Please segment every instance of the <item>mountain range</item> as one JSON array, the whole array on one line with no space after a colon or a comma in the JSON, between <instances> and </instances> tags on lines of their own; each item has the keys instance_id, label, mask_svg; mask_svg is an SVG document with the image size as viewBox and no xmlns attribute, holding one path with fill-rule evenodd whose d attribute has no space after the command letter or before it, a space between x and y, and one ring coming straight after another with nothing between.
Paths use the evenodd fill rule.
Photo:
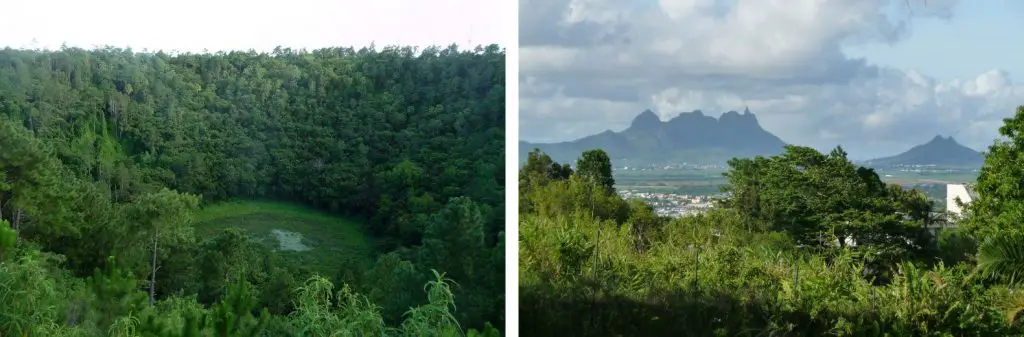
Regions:
<instances>
[{"instance_id":1,"label":"mountain range","mask_svg":"<svg viewBox=\"0 0 1024 337\"><path fill-rule=\"evenodd\" d=\"M894 156L868 160L864 164L871 167L885 167L913 165L933 165L947 167L980 167L985 160L981 153L960 144L951 137L944 137L937 135L925 144L918 145L900 154Z\"/></svg>"},{"instance_id":2,"label":"mountain range","mask_svg":"<svg viewBox=\"0 0 1024 337\"><path fill-rule=\"evenodd\" d=\"M583 151L598 148L605 150L616 165L629 165L683 163L699 165L708 164L722 164L732 157L768 156L782 153L786 143L761 127L754 114L745 108L743 113L729 111L716 118L704 115L700 110L682 113L667 121L662 121L652 110L645 110L636 117L628 128L620 132L607 131L572 141L546 144L520 142L520 160L524 162L528 153L537 147L558 162L571 162L578 158Z\"/></svg>"},{"instance_id":3,"label":"mountain range","mask_svg":"<svg viewBox=\"0 0 1024 337\"><path fill-rule=\"evenodd\" d=\"M771 156L782 153L786 144L778 137L762 128L754 114L746 109L741 113L729 111L716 118L704 114L699 110L684 112L667 121L662 121L652 110L645 110L633 119L629 127L620 132L606 131L571 141L555 143L533 143L520 141L519 161L525 162L528 153L536 148L546 153L556 162L572 163L587 149L604 149L615 165L688 164L694 165L723 164L729 159L735 157ZM916 146L898 155L865 161L863 165L876 168L906 165L933 165L949 167L980 167L983 162L983 154L959 144L951 137L936 136L929 142Z\"/></svg>"}]
</instances>

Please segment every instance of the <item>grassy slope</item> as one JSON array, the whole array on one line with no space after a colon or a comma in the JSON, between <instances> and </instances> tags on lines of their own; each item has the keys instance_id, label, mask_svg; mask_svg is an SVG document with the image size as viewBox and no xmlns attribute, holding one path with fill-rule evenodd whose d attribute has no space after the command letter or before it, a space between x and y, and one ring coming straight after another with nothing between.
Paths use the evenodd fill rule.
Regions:
<instances>
[{"instance_id":1,"label":"grassy slope","mask_svg":"<svg viewBox=\"0 0 1024 337\"><path fill-rule=\"evenodd\" d=\"M271 231L275 229L299 233L303 235L303 244L313 248L308 251L279 251L286 259L329 277L333 275L349 261L370 264L372 256L372 243L370 238L362 232L358 223L298 205L286 203L258 201L236 201L208 205L197 214L197 233L202 237L206 237L225 228L234 227L245 229L254 237L278 249L278 241Z\"/></svg>"}]
</instances>

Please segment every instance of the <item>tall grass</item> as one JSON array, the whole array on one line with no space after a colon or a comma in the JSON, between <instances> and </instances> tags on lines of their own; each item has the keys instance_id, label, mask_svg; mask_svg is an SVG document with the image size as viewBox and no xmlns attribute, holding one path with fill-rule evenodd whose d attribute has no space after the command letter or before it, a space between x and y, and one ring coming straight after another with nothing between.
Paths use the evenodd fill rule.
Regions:
<instances>
[{"instance_id":1,"label":"tall grass","mask_svg":"<svg viewBox=\"0 0 1024 337\"><path fill-rule=\"evenodd\" d=\"M602 221L579 213L551 217L523 214L520 220L520 300L521 334L535 336L577 335L594 336L661 335L686 336L984 336L1020 335L1024 330L1006 320L1008 307L1005 287L984 288L970 281L968 265L923 270L911 264L901 264L892 283L878 287L863 276L864 266L851 254L822 255L802 251L782 234L748 228L737 215L727 210L717 210L704 215L673 220L655 232L650 249L637 251L629 222L618 226L614 221Z\"/></svg>"}]
</instances>

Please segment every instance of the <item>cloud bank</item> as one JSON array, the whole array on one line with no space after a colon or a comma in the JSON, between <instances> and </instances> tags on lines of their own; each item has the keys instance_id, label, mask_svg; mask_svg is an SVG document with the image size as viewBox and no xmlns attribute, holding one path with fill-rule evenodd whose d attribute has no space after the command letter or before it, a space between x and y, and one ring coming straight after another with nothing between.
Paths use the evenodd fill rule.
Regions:
<instances>
[{"instance_id":1,"label":"cloud bank","mask_svg":"<svg viewBox=\"0 0 1024 337\"><path fill-rule=\"evenodd\" d=\"M681 112L699 109L713 115L746 107L757 114L762 126L787 142L827 149L840 144L856 159L895 154L940 134L951 135L968 146L983 151L996 137L999 124L1024 102L1024 85L1014 81L1008 72L995 69L972 78L942 81L914 71L876 66L867 60L847 56L843 48L868 43L896 44L910 36L914 19L952 17L955 0L667 0L632 2L605 0L520 0L520 135L523 140L541 142L570 140L609 129L623 130L638 113L650 107L665 121Z\"/></svg>"}]
</instances>

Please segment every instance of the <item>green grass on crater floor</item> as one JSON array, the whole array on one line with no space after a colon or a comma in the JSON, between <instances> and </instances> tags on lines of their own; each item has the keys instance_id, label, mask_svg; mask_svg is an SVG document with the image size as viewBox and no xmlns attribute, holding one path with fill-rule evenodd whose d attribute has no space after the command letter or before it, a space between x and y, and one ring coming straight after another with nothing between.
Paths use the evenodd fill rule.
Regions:
<instances>
[{"instance_id":1,"label":"green grass on crater floor","mask_svg":"<svg viewBox=\"0 0 1024 337\"><path fill-rule=\"evenodd\" d=\"M235 227L246 230L251 236L264 243L280 253L287 260L328 277L334 275L339 269L352 262L371 263L373 252L371 239L362 231L360 223L351 220L328 214L303 206L289 203L258 201L232 201L205 206L197 215L196 233L202 237L208 237L226 228Z\"/></svg>"}]
</instances>

